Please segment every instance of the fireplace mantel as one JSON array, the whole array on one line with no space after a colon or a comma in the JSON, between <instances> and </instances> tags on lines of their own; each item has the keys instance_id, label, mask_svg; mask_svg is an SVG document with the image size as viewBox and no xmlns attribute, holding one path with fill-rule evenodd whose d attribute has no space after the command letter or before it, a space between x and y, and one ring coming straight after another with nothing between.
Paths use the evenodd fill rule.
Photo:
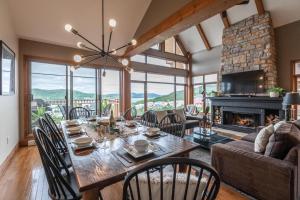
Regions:
<instances>
[{"instance_id":1,"label":"fireplace mantel","mask_svg":"<svg viewBox=\"0 0 300 200\"><path fill-rule=\"evenodd\" d=\"M282 104L283 98L272 98L265 96L247 96L229 97L223 96L225 97L209 97L211 104L211 119L214 126L221 127L227 129L248 133L253 131L255 127L250 128L248 127L234 126L229 124L223 123L227 121L225 119L224 121L225 113L228 112L244 114L253 114L259 115L260 118L258 122L257 126L264 126L265 124L266 116L271 113L275 113L278 115L279 119L283 119L284 115L284 111L282 109ZM216 115L219 114L219 120L217 120Z\"/></svg>"}]
</instances>

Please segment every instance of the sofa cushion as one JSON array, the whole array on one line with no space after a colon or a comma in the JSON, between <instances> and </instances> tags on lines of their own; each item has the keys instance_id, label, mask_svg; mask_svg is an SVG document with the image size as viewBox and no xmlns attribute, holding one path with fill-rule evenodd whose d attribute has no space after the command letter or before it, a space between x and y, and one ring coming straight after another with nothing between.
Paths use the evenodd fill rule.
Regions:
<instances>
[{"instance_id":1,"label":"sofa cushion","mask_svg":"<svg viewBox=\"0 0 300 200\"><path fill-rule=\"evenodd\" d=\"M158 123L160 123L163 118L164 117L169 114L168 113L167 111L156 111L156 115Z\"/></svg>"},{"instance_id":2,"label":"sofa cushion","mask_svg":"<svg viewBox=\"0 0 300 200\"><path fill-rule=\"evenodd\" d=\"M274 134L273 133L269 139L269 140L268 144L266 148L265 155L280 159L284 159L284 158L292 147L300 143L300 131L294 124L285 122L283 124L281 121L280 127L279 125L277 129L276 128ZM275 124L274 127L275 128Z\"/></svg>"},{"instance_id":3,"label":"sofa cushion","mask_svg":"<svg viewBox=\"0 0 300 200\"><path fill-rule=\"evenodd\" d=\"M241 138L241 140L242 140L254 143L255 141L256 136L257 138L258 133L254 133L256 132L252 133L251 133Z\"/></svg>"},{"instance_id":4,"label":"sofa cushion","mask_svg":"<svg viewBox=\"0 0 300 200\"><path fill-rule=\"evenodd\" d=\"M199 120L188 120L184 121L184 122L186 130L187 129L196 128L194 127L199 127Z\"/></svg>"},{"instance_id":5,"label":"sofa cushion","mask_svg":"<svg viewBox=\"0 0 300 200\"><path fill-rule=\"evenodd\" d=\"M246 141L240 140L238 141L233 141L226 144L227 145L232 146L230 147L234 147L238 149L241 149L248 152L254 152L254 143Z\"/></svg>"},{"instance_id":6,"label":"sofa cushion","mask_svg":"<svg viewBox=\"0 0 300 200\"><path fill-rule=\"evenodd\" d=\"M258 134L255 140L254 145L254 151L260 153L261 153L265 152L267 144L268 144L270 136L274 133L274 128L273 124L272 124L268 126L263 128Z\"/></svg>"}]
</instances>

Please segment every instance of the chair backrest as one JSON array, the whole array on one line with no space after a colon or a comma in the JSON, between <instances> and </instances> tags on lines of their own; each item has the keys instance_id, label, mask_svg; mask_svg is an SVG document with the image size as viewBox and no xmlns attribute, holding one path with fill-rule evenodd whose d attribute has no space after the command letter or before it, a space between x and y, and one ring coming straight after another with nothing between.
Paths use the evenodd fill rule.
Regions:
<instances>
[{"instance_id":1,"label":"chair backrest","mask_svg":"<svg viewBox=\"0 0 300 200\"><path fill-rule=\"evenodd\" d=\"M79 107L75 107L71 109L69 113L69 119L73 120L72 119L88 118L90 117L90 113L89 110L85 109L87 108Z\"/></svg>"},{"instance_id":2,"label":"chair backrest","mask_svg":"<svg viewBox=\"0 0 300 200\"><path fill-rule=\"evenodd\" d=\"M187 105L186 104L185 111L186 113L193 114L198 114L199 113L197 107L195 105L191 104Z\"/></svg>"},{"instance_id":3,"label":"chair backrest","mask_svg":"<svg viewBox=\"0 0 300 200\"><path fill-rule=\"evenodd\" d=\"M101 116L109 116L111 112L111 110L112 104L110 103L106 105L103 109Z\"/></svg>"},{"instance_id":4,"label":"chair backrest","mask_svg":"<svg viewBox=\"0 0 300 200\"><path fill-rule=\"evenodd\" d=\"M130 172L125 178L123 190L123 200L147 199L152 200L161 199L159 200L168 199L179 199L183 200L190 199L212 200L217 198L216 197L220 187L220 179L216 170L201 161L187 158L166 158L152 161L138 167Z\"/></svg>"},{"instance_id":5,"label":"chair backrest","mask_svg":"<svg viewBox=\"0 0 300 200\"><path fill-rule=\"evenodd\" d=\"M64 105L58 105L59 108L61 113L62 113L63 119L67 119L66 116L66 106Z\"/></svg>"},{"instance_id":6,"label":"chair backrest","mask_svg":"<svg viewBox=\"0 0 300 200\"><path fill-rule=\"evenodd\" d=\"M33 132L36 144L37 145L42 162L45 172L47 180L49 187L49 195L50 195L52 199L80 199L81 195L78 193L76 193L67 180L67 179L69 179L62 176L61 171L59 168L57 161L59 162L57 159L53 160L53 156L49 151L49 149L55 151L55 147L51 145L51 142L46 133L39 128L36 127ZM66 166L67 173L68 173L68 170ZM67 174L68 177L71 175ZM63 163L58 163L61 164Z\"/></svg>"},{"instance_id":7,"label":"chair backrest","mask_svg":"<svg viewBox=\"0 0 300 200\"><path fill-rule=\"evenodd\" d=\"M157 125L157 119L155 111L151 110L149 110L145 112L141 117L140 123L146 126L151 127L156 127Z\"/></svg>"},{"instance_id":8,"label":"chair backrest","mask_svg":"<svg viewBox=\"0 0 300 200\"><path fill-rule=\"evenodd\" d=\"M124 114L123 117L125 120L132 120L136 118L137 116L137 111L135 107L130 107L132 108L127 109Z\"/></svg>"},{"instance_id":9,"label":"chair backrest","mask_svg":"<svg viewBox=\"0 0 300 200\"><path fill-rule=\"evenodd\" d=\"M164 117L163 117L158 126L161 130L161 131L172 134L173 135L180 137L184 137L184 124L183 120L178 114L174 113L169 113L169 114Z\"/></svg>"},{"instance_id":10,"label":"chair backrest","mask_svg":"<svg viewBox=\"0 0 300 200\"><path fill-rule=\"evenodd\" d=\"M46 113L45 112L44 117L49 124L52 128L52 129L58 133L58 134L62 135L62 133L60 129L58 127L54 120L51 116L50 114Z\"/></svg>"},{"instance_id":11,"label":"chair backrest","mask_svg":"<svg viewBox=\"0 0 300 200\"><path fill-rule=\"evenodd\" d=\"M51 140L53 144L54 144L58 151L63 153L67 151L67 146L64 139L63 138L61 134L56 132L48 122L48 121L41 117L40 117L38 121L39 123L40 128L44 131Z\"/></svg>"}]
</instances>

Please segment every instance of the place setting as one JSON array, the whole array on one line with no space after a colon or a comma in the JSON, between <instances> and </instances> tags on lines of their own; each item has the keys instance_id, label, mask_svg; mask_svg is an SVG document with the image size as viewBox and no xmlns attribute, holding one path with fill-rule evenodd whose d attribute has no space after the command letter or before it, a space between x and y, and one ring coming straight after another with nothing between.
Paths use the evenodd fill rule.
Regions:
<instances>
[{"instance_id":1,"label":"place setting","mask_svg":"<svg viewBox=\"0 0 300 200\"><path fill-rule=\"evenodd\" d=\"M167 136L167 134L163 132L158 128L153 127L151 128L147 128L146 131L144 131L143 135L149 138L150 139L157 139L161 137Z\"/></svg>"},{"instance_id":2,"label":"place setting","mask_svg":"<svg viewBox=\"0 0 300 200\"><path fill-rule=\"evenodd\" d=\"M116 151L113 151L112 154L116 156L122 163L124 165L127 167L133 166L134 165L138 162L144 160L161 156L165 154L169 153L169 151L160 145L155 143L154 142L143 139L137 139L132 143L128 143Z\"/></svg>"}]
</instances>

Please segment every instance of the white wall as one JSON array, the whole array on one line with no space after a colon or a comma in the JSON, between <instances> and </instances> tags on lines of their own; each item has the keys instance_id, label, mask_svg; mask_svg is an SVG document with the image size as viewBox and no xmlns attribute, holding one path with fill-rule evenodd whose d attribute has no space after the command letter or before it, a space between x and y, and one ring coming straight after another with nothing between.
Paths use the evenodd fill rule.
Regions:
<instances>
[{"instance_id":1,"label":"white wall","mask_svg":"<svg viewBox=\"0 0 300 200\"><path fill-rule=\"evenodd\" d=\"M16 73L15 77L16 83L16 91L15 95L11 96L0 96L0 163L1 165L6 158L19 141L19 119L18 88L18 66L17 62L18 50L18 40L16 35L14 29L8 6L7 0L0 0L0 40L2 40L15 52L16 56ZM6 141L8 137L8 142Z\"/></svg>"},{"instance_id":2,"label":"white wall","mask_svg":"<svg viewBox=\"0 0 300 200\"><path fill-rule=\"evenodd\" d=\"M192 70L192 74L194 75L198 75L212 73L219 72L221 65L221 56L222 46L218 46L213 48L209 51L207 50L200 51L192 55L192 63L193 65Z\"/></svg>"}]
</instances>

